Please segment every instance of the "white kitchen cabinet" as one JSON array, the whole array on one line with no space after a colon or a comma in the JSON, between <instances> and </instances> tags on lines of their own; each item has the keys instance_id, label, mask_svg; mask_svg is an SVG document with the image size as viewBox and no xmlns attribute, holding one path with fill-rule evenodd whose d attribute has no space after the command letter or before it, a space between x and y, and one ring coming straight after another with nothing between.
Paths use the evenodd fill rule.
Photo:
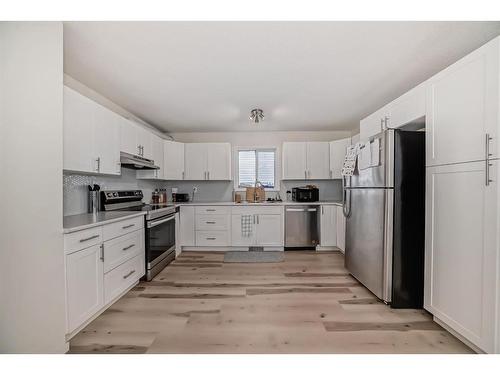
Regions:
<instances>
[{"instance_id":1,"label":"white kitchen cabinet","mask_svg":"<svg viewBox=\"0 0 500 375\"><path fill-rule=\"evenodd\" d=\"M95 173L97 166L93 151L94 133L94 123L93 102L89 99L64 85L64 96L63 121L64 125L63 132L63 139L64 143L63 152L64 170L91 173Z\"/></svg>"},{"instance_id":2,"label":"white kitchen cabinet","mask_svg":"<svg viewBox=\"0 0 500 375\"><path fill-rule=\"evenodd\" d=\"M333 205L322 205L320 213L320 245L323 247L328 247L337 246L337 206Z\"/></svg>"},{"instance_id":3,"label":"white kitchen cabinet","mask_svg":"<svg viewBox=\"0 0 500 375\"><path fill-rule=\"evenodd\" d=\"M121 175L120 152L119 146L120 142L119 115L104 107L96 103L93 105L94 111L94 152L98 161L98 172L103 174L116 175Z\"/></svg>"},{"instance_id":4,"label":"white kitchen cabinet","mask_svg":"<svg viewBox=\"0 0 500 375\"><path fill-rule=\"evenodd\" d=\"M227 143L188 143L184 145L185 152L184 165L184 180L231 180L231 146Z\"/></svg>"},{"instance_id":5,"label":"white kitchen cabinet","mask_svg":"<svg viewBox=\"0 0 500 375\"><path fill-rule=\"evenodd\" d=\"M256 217L256 246L283 246L284 243L282 227L283 227L283 216L280 214L258 214Z\"/></svg>"},{"instance_id":6,"label":"white kitchen cabinet","mask_svg":"<svg viewBox=\"0 0 500 375\"><path fill-rule=\"evenodd\" d=\"M341 173L345 157L347 151L347 147L351 144L351 138L342 139L331 141L329 146L330 160L329 164L330 168L330 179L341 179L342 177Z\"/></svg>"},{"instance_id":7,"label":"white kitchen cabinet","mask_svg":"<svg viewBox=\"0 0 500 375\"><path fill-rule=\"evenodd\" d=\"M336 245L340 250L343 253L345 253L345 247L346 225L346 219L343 213L343 209L342 206L335 206L336 208L336 214L337 218L336 227L337 230L336 237L337 244Z\"/></svg>"},{"instance_id":8,"label":"white kitchen cabinet","mask_svg":"<svg viewBox=\"0 0 500 375\"><path fill-rule=\"evenodd\" d=\"M330 146L329 142L307 142L307 154L306 158L307 170L307 179L330 179L330 169L329 165L330 159Z\"/></svg>"},{"instance_id":9,"label":"white kitchen cabinet","mask_svg":"<svg viewBox=\"0 0 500 375\"><path fill-rule=\"evenodd\" d=\"M426 168L426 226L424 307L437 318L479 348L491 354L494 350L496 309L495 305L497 296L498 280L497 270L499 245L498 240L498 160L494 160L490 169L492 181L487 187L485 181L485 162L477 162L431 167Z\"/></svg>"},{"instance_id":10,"label":"white kitchen cabinet","mask_svg":"<svg viewBox=\"0 0 500 375\"><path fill-rule=\"evenodd\" d=\"M96 245L91 247L75 252L66 256L66 284L67 306L67 331L71 332L77 328L101 309L104 303L103 290L103 266L101 245Z\"/></svg>"},{"instance_id":11,"label":"white kitchen cabinet","mask_svg":"<svg viewBox=\"0 0 500 375\"><path fill-rule=\"evenodd\" d=\"M373 113L360 121L360 142L367 142L369 138L379 133L384 130L389 126L390 114L390 105L387 105Z\"/></svg>"},{"instance_id":12,"label":"white kitchen cabinet","mask_svg":"<svg viewBox=\"0 0 500 375\"><path fill-rule=\"evenodd\" d=\"M195 246L195 206L181 206L180 209L180 239L179 237L181 247L184 246Z\"/></svg>"},{"instance_id":13,"label":"white kitchen cabinet","mask_svg":"<svg viewBox=\"0 0 500 375\"><path fill-rule=\"evenodd\" d=\"M486 149L486 133L491 136L492 140L488 142L490 151L493 157L498 157L497 146L497 139L499 119L499 39L497 38L468 55L431 78L427 81L426 132L426 164L430 166L473 161L484 160Z\"/></svg>"},{"instance_id":14,"label":"white kitchen cabinet","mask_svg":"<svg viewBox=\"0 0 500 375\"><path fill-rule=\"evenodd\" d=\"M233 207L231 218L231 245L242 247L258 246L275 248L284 246L284 222L283 207L259 206L261 207ZM242 228L242 216L246 216L250 218L251 228L249 235L244 235Z\"/></svg>"},{"instance_id":15,"label":"white kitchen cabinet","mask_svg":"<svg viewBox=\"0 0 500 375\"><path fill-rule=\"evenodd\" d=\"M426 83L423 83L412 89L390 103L390 118L387 124L387 128L399 128L416 120L422 119L426 114Z\"/></svg>"},{"instance_id":16,"label":"white kitchen cabinet","mask_svg":"<svg viewBox=\"0 0 500 375\"><path fill-rule=\"evenodd\" d=\"M63 137L64 142L63 149L64 169L69 171L98 174L117 175L121 174L119 147L119 132L118 115L70 88L64 86L64 105L63 116L64 120Z\"/></svg>"},{"instance_id":17,"label":"white kitchen cabinet","mask_svg":"<svg viewBox=\"0 0 500 375\"><path fill-rule=\"evenodd\" d=\"M164 179L164 146L163 139L156 135L150 133L151 140L151 144L152 152L151 159L154 160L154 164L159 167L159 169L149 170L137 170L137 179L155 179L160 180Z\"/></svg>"},{"instance_id":18,"label":"white kitchen cabinet","mask_svg":"<svg viewBox=\"0 0 500 375\"><path fill-rule=\"evenodd\" d=\"M307 142L284 142L283 147L282 156L283 154L282 161L283 179L306 179L307 164Z\"/></svg>"},{"instance_id":19,"label":"white kitchen cabinet","mask_svg":"<svg viewBox=\"0 0 500 375\"><path fill-rule=\"evenodd\" d=\"M184 143L176 142L172 141L164 140L164 166L163 179L168 180L184 180L184 160L185 154Z\"/></svg>"},{"instance_id":20,"label":"white kitchen cabinet","mask_svg":"<svg viewBox=\"0 0 500 375\"><path fill-rule=\"evenodd\" d=\"M154 134L142 126L128 119L122 118L120 120L120 151L139 156L149 159L153 159L153 138Z\"/></svg>"},{"instance_id":21,"label":"white kitchen cabinet","mask_svg":"<svg viewBox=\"0 0 500 375\"><path fill-rule=\"evenodd\" d=\"M328 179L330 174L329 170L330 152L329 142L283 142L283 159L282 163L283 167L283 179L298 179L302 180L311 179Z\"/></svg>"}]
</instances>

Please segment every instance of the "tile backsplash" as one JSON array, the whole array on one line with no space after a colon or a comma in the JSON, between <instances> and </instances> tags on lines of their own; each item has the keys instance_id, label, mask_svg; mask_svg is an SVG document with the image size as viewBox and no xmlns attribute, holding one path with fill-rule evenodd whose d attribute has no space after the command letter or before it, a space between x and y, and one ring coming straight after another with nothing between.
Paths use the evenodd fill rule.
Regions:
<instances>
[{"instance_id":1,"label":"tile backsplash","mask_svg":"<svg viewBox=\"0 0 500 375\"><path fill-rule=\"evenodd\" d=\"M123 168L121 176L103 176L83 175L67 173L63 173L63 212L64 216L85 213L87 212L88 189L86 185L99 184L102 190L111 190L116 189L129 190L140 189L144 192L145 201L149 201L151 197L151 193L157 188L161 187L161 181L139 180L136 179L136 171L131 169Z\"/></svg>"},{"instance_id":2,"label":"tile backsplash","mask_svg":"<svg viewBox=\"0 0 500 375\"><path fill-rule=\"evenodd\" d=\"M170 181L136 180L136 170L122 168L122 176L103 176L83 175L67 173L63 174L63 210L65 216L83 213L87 213L87 200L88 192L87 185L98 184L102 190L118 189L127 190L139 189L144 192L144 202L149 202L153 191L158 188L166 188L170 200L171 198L171 188L177 187L179 193L188 193L192 196L193 186L199 189L195 196L195 201L202 202L211 202L216 201L225 202L233 200L233 181ZM320 200L342 200L342 187L341 180L295 180L293 181L282 181L280 193L282 199L286 200L286 191L298 186L310 184L316 185L319 189L320 195ZM275 192L268 192L266 197L275 197Z\"/></svg>"}]
</instances>

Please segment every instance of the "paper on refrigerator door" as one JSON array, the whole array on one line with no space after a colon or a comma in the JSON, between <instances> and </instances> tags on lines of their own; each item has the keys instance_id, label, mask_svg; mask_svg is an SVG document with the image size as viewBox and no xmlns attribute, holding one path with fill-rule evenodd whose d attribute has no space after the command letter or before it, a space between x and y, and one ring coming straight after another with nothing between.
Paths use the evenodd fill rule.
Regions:
<instances>
[{"instance_id":1,"label":"paper on refrigerator door","mask_svg":"<svg viewBox=\"0 0 500 375\"><path fill-rule=\"evenodd\" d=\"M371 146L370 142L366 142L365 144L361 146L358 157L358 168L359 170L363 170L368 168L371 167L372 163L371 152Z\"/></svg>"},{"instance_id":2,"label":"paper on refrigerator door","mask_svg":"<svg viewBox=\"0 0 500 375\"><path fill-rule=\"evenodd\" d=\"M341 173L343 177L344 176L353 176L356 165L357 156L359 149L359 144L354 145L348 146Z\"/></svg>"}]
</instances>

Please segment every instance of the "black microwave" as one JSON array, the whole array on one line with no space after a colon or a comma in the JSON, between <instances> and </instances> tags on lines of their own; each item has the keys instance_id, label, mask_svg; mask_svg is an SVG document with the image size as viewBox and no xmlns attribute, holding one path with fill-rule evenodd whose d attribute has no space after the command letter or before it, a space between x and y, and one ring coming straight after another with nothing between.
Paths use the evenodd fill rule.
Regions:
<instances>
[{"instance_id":1,"label":"black microwave","mask_svg":"<svg viewBox=\"0 0 500 375\"><path fill-rule=\"evenodd\" d=\"M308 186L304 187L298 187L292 188L292 200L298 202L314 202L319 201L319 189L316 187L311 186Z\"/></svg>"}]
</instances>

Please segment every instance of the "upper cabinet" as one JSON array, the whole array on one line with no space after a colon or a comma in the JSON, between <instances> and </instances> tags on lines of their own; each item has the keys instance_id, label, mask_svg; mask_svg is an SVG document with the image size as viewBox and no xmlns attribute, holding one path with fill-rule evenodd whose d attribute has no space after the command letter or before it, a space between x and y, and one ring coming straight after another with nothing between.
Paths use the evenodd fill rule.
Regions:
<instances>
[{"instance_id":1,"label":"upper cabinet","mask_svg":"<svg viewBox=\"0 0 500 375\"><path fill-rule=\"evenodd\" d=\"M153 134L143 127L127 119L122 118L120 124L120 151L154 160L153 155Z\"/></svg>"},{"instance_id":2,"label":"upper cabinet","mask_svg":"<svg viewBox=\"0 0 500 375\"><path fill-rule=\"evenodd\" d=\"M283 179L297 179L301 180L308 179L330 179L330 174L329 166L330 158L330 146L329 142L283 142Z\"/></svg>"},{"instance_id":3,"label":"upper cabinet","mask_svg":"<svg viewBox=\"0 0 500 375\"><path fill-rule=\"evenodd\" d=\"M387 128L398 128L415 121L424 117L426 113L426 83L423 83L412 89L390 103L390 112L387 124Z\"/></svg>"},{"instance_id":4,"label":"upper cabinet","mask_svg":"<svg viewBox=\"0 0 500 375\"><path fill-rule=\"evenodd\" d=\"M388 105L379 110L360 121L360 142L366 142L370 137L375 135L387 128L390 117L390 106Z\"/></svg>"},{"instance_id":5,"label":"upper cabinet","mask_svg":"<svg viewBox=\"0 0 500 375\"><path fill-rule=\"evenodd\" d=\"M231 147L229 143L187 143L184 147L185 151L184 166L184 179L189 180L231 180Z\"/></svg>"},{"instance_id":6,"label":"upper cabinet","mask_svg":"<svg viewBox=\"0 0 500 375\"><path fill-rule=\"evenodd\" d=\"M164 171L165 173L164 164L164 140L158 136L153 134L149 134L151 146L151 154L149 158L150 159L154 160L154 164L159 167L159 169L149 170L141 170L137 171L137 179L164 179Z\"/></svg>"},{"instance_id":7,"label":"upper cabinet","mask_svg":"<svg viewBox=\"0 0 500 375\"><path fill-rule=\"evenodd\" d=\"M330 178L335 179L341 179L342 177L341 172L343 164L347 150L347 148L351 143L351 139L349 138L341 139L330 142Z\"/></svg>"},{"instance_id":8,"label":"upper cabinet","mask_svg":"<svg viewBox=\"0 0 500 375\"><path fill-rule=\"evenodd\" d=\"M184 180L184 166L185 148L183 143L165 140L164 143L164 164L163 179L168 180Z\"/></svg>"},{"instance_id":9,"label":"upper cabinet","mask_svg":"<svg viewBox=\"0 0 500 375\"><path fill-rule=\"evenodd\" d=\"M75 91L65 86L64 91L64 107L63 111L64 125L63 137L64 141L63 151L64 169L69 171L98 174L120 174L119 133L119 116Z\"/></svg>"},{"instance_id":10,"label":"upper cabinet","mask_svg":"<svg viewBox=\"0 0 500 375\"><path fill-rule=\"evenodd\" d=\"M494 158L498 157L497 148L497 139L499 92L499 40L497 38L485 45L431 78L427 84L426 143L426 162L428 166L484 160L487 152L491 153L490 157Z\"/></svg>"}]
</instances>

